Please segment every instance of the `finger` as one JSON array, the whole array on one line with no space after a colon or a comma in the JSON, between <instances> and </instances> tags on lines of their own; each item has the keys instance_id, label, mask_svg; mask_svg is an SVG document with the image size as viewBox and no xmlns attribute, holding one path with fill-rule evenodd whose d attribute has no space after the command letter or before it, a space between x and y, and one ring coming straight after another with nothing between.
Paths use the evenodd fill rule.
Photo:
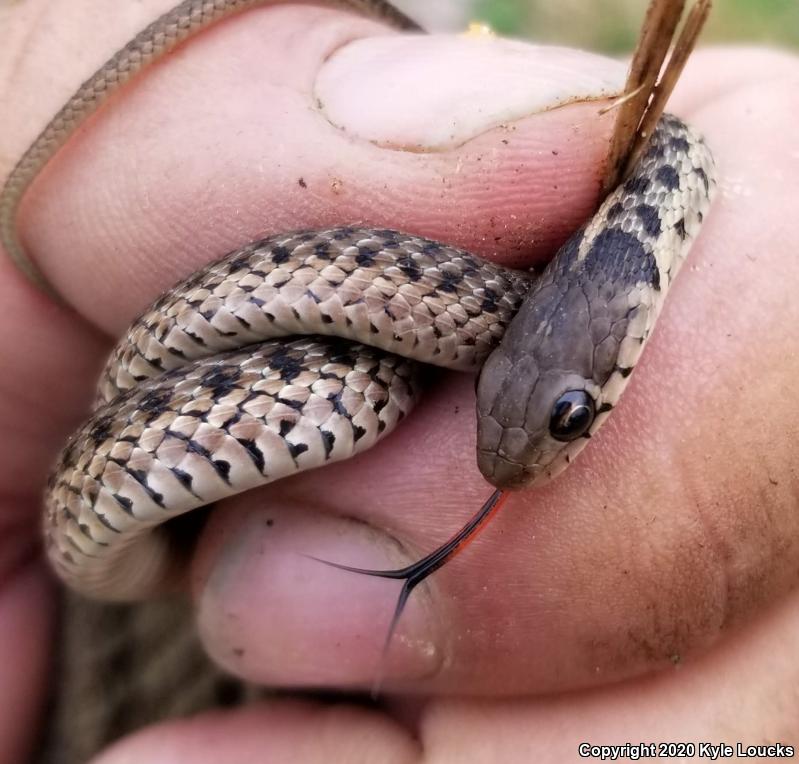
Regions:
<instances>
[{"instance_id":1,"label":"finger","mask_svg":"<svg viewBox=\"0 0 799 764\"><path fill-rule=\"evenodd\" d=\"M618 746L643 743L655 745L659 758L679 756L680 747L660 749L660 744L693 745L694 754L687 747L683 756L712 758L702 744L741 746L744 751L765 741L774 746L796 747L797 670L793 647L799 637L799 614L795 597L744 630L713 655L655 678L646 678L592 692L569 694L558 697L499 700L440 699L428 702L405 701L413 709L389 716L339 704L327 706L278 701L232 714L205 714L190 720L158 725L119 743L99 757L93 764L124 764L141 761L163 764L189 760L201 764L223 760L232 764L259 760L427 762L497 762L518 760L521 753L534 761L559 763L585 760L579 746ZM408 724L397 724L396 716L414 719Z\"/></svg>"},{"instance_id":2,"label":"finger","mask_svg":"<svg viewBox=\"0 0 799 764\"><path fill-rule=\"evenodd\" d=\"M114 335L167 286L229 250L271 232L356 222L399 227L459 244L515 263L540 257L567 234L593 205L611 118L597 119L594 99L612 94L624 76L618 64L564 52L557 57L509 42L395 36L374 23L333 10L279 5L262 7L209 30L136 81L61 152L26 199L21 220L23 240L57 290L91 322ZM478 69L493 75L478 87L473 72ZM567 108L554 109L568 98L578 100ZM554 80L543 93L540 83Z\"/></svg>"},{"instance_id":3,"label":"finger","mask_svg":"<svg viewBox=\"0 0 799 764\"><path fill-rule=\"evenodd\" d=\"M49 667L49 635L53 620L52 582L41 560L31 560L30 554L27 559L3 570L3 580L0 586L0 652L5 658L0 666L0 704L4 710L0 717L0 763L5 764L26 761L35 743L36 721L44 709ZM23 546L30 548L28 540L22 539ZM20 534L15 534L11 539L20 540ZM0 505L0 513L6 509Z\"/></svg>"},{"instance_id":4,"label":"finger","mask_svg":"<svg viewBox=\"0 0 799 764\"><path fill-rule=\"evenodd\" d=\"M295 702L278 702L247 708L234 714L214 713L201 715L177 724L153 727L142 735L117 745L94 760L94 764L118 764L141 761L141 754L154 764L170 764L181 761L191 761L203 764L225 760L235 764L256 761L300 761L312 764L316 762L345 761L355 764L379 761L389 764L410 764L418 759L418 746L401 728L381 714L345 706L329 708ZM161 736L162 745L155 744L155 738Z\"/></svg>"},{"instance_id":5,"label":"finger","mask_svg":"<svg viewBox=\"0 0 799 764\"><path fill-rule=\"evenodd\" d=\"M795 79L796 55L773 48L737 48L726 47L701 49L693 53L687 63L685 73L679 80L670 101L670 109L688 113L699 109L708 102L730 94L747 86L755 86L764 81L774 81L781 78ZM713 70L715 74L712 83L700 74Z\"/></svg>"},{"instance_id":6,"label":"finger","mask_svg":"<svg viewBox=\"0 0 799 764\"><path fill-rule=\"evenodd\" d=\"M102 343L98 341L96 332L34 290L3 255L0 259L0 302L3 306L3 320L0 324L0 355L3 371L0 389L0 460L3 465L0 482L0 653L4 656L0 673L0 763L26 761L35 743L36 719L44 709L50 665L50 638L54 612L52 581L41 557L39 519L42 486L59 445L79 420L81 410L87 405ZM26 109L41 93L31 98L31 90L12 96L13 84L24 82L24 56L15 55L35 33L25 38L22 25L11 23L12 9L0 9L4 39L0 60L0 110L20 119L8 120L0 137L0 175L5 176L17 151L14 143ZM24 12L30 12L32 6L25 3Z\"/></svg>"},{"instance_id":7,"label":"finger","mask_svg":"<svg viewBox=\"0 0 799 764\"><path fill-rule=\"evenodd\" d=\"M791 391L797 362L786 350L797 343L796 264L784 223L788 201L799 188L799 171L779 157L791 156L788 125L796 105L795 89L781 81L745 87L709 102L689 116L706 134L719 162L720 194L621 407L577 463L551 486L515 496L481 539L433 578L424 595L415 597L389 660L394 687L497 693L563 690L623 679L695 657L796 585L797 535L792 455L799 427ZM316 566L297 552L365 567L400 567L440 543L481 504L488 491L475 474L471 382L455 381L431 391L414 417L381 446L351 462L242 498L209 525L196 572L201 628L211 653L231 670L255 680L290 684L323 682L367 685L374 676L396 589L390 584ZM330 518L314 520L314 511L347 518L334 528ZM779 190L774 185L774 167L780 167Z\"/></svg>"}]
</instances>

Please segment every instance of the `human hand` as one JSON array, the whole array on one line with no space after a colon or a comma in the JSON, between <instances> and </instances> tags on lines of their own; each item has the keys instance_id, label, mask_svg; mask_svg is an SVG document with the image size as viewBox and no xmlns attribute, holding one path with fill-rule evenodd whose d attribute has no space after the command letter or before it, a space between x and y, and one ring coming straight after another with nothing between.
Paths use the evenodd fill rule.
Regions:
<instances>
[{"instance_id":1,"label":"human hand","mask_svg":"<svg viewBox=\"0 0 799 764\"><path fill-rule=\"evenodd\" d=\"M552 486L515 496L478 542L415 594L392 650L386 687L420 694L387 714L283 702L166 725L117 746L103 761L244 761L256 751L263 758L412 760L420 752L398 719L412 726L428 759L506 759L523 749L552 762L575 758L577 741L796 739L791 643L799 624L791 612L797 551L791 457L797 418L788 390L796 362L784 349L795 347L794 268L785 220L799 177L787 127L795 102L796 60L776 53L718 51L695 55L671 106L704 133L719 162L721 191L623 402L580 460ZM50 305L5 262L2 286L10 320L1 329L2 353L16 373L4 378L7 516L27 544L36 536L42 478L63 437L83 414L107 341L166 286L222 253L269 232L352 222L399 227L454 243L514 265L540 259L590 212L611 125L592 101L539 113L569 95L598 96L597 88L621 83L623 71L613 63L576 53L541 53L503 43L473 42L471 72L442 39L370 38L380 27L327 9L276 7L231 20L195 40L127 90L62 152L25 204L20 226L29 250L77 316ZM408 423L381 445L356 460L238 497L216 511L199 544L191 571L199 625L212 656L246 679L280 685L369 685L393 603L392 585L325 569L297 552L373 567L400 566L440 543L474 511L488 491L474 469L472 381L452 374L438 381ZM29 554L7 567L4 645L27 659L4 668L0 691L25 700L0 739L10 752L30 727L46 654L46 583ZM550 94L529 82L546 61L552 64ZM2 156L19 155L13 133ZM557 700L540 696L570 690Z\"/></svg>"}]
</instances>

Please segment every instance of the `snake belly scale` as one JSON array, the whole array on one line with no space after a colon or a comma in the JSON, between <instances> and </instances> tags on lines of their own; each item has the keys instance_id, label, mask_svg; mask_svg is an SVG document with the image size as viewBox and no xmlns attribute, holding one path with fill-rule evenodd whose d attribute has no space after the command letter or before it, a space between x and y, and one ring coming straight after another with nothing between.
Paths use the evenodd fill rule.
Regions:
<instances>
[{"instance_id":1,"label":"snake belly scale","mask_svg":"<svg viewBox=\"0 0 799 764\"><path fill-rule=\"evenodd\" d=\"M408 413L418 391L414 368L417 361L465 371L478 371L478 466L489 481L500 488L517 488L553 477L571 461L614 408L649 337L670 286L707 211L715 182L712 156L700 138L679 120L666 114L655 129L648 149L625 183L613 192L586 226L571 237L538 279L494 265L453 247L408 234L350 226L274 236L239 249L173 288L143 314L116 347L101 378L95 411L64 448L48 485L44 525L49 557L61 577L79 592L106 599L135 599L147 596L177 574L167 538L157 526L192 509L293 473L350 456L374 444ZM4 246L34 281L44 281L19 244L13 223L20 199L43 165L119 84L186 38L227 14L265 3L254 0L186 0L149 27L87 81L36 141L9 177L0 200L0 225ZM380 0L343 0L337 4L384 18L402 29L416 26Z\"/></svg>"}]
</instances>

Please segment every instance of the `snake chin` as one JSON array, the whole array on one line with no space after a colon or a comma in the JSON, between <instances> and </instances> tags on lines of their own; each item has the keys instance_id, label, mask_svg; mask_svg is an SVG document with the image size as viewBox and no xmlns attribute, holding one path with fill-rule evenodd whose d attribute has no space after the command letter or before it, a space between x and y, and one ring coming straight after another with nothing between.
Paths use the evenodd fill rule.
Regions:
<instances>
[{"instance_id":1,"label":"snake chin","mask_svg":"<svg viewBox=\"0 0 799 764\"><path fill-rule=\"evenodd\" d=\"M485 478L493 485L502 489L515 490L527 487L535 480L535 468L539 465L531 465L534 474L529 473L529 468L501 455L496 452L485 451L479 450L477 456L478 467Z\"/></svg>"},{"instance_id":2,"label":"snake chin","mask_svg":"<svg viewBox=\"0 0 799 764\"><path fill-rule=\"evenodd\" d=\"M549 453L549 462L542 461L547 457L544 451L540 452L540 460L523 464L516 461L509 455L499 450L477 450L477 463L482 475L495 487L505 490L519 490L534 487L547 482L564 471L571 462L577 451L581 450L583 443L570 444L553 455Z\"/></svg>"},{"instance_id":3,"label":"snake chin","mask_svg":"<svg viewBox=\"0 0 799 764\"><path fill-rule=\"evenodd\" d=\"M530 439L523 427L503 426L491 415L478 416L478 438L477 461L479 469L488 482L501 489L516 490L529 487L546 480L550 475L550 465L554 454L543 449L531 448Z\"/></svg>"}]
</instances>

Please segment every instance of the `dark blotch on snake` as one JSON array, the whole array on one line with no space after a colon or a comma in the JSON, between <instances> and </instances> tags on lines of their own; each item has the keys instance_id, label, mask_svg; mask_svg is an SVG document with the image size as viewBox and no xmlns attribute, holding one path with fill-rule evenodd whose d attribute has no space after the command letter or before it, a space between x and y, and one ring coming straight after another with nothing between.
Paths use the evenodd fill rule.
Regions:
<instances>
[{"instance_id":1,"label":"dark blotch on snake","mask_svg":"<svg viewBox=\"0 0 799 764\"><path fill-rule=\"evenodd\" d=\"M97 420L96 420L88 434L89 438L93 441L95 445L99 445L110 436L114 419L109 416L104 416Z\"/></svg>"},{"instance_id":2,"label":"dark blotch on snake","mask_svg":"<svg viewBox=\"0 0 799 764\"><path fill-rule=\"evenodd\" d=\"M438 287L439 291L449 293L453 293L457 292L457 288L462 280L461 275L456 273L444 272L442 275L442 279Z\"/></svg>"},{"instance_id":3,"label":"dark blotch on snake","mask_svg":"<svg viewBox=\"0 0 799 764\"><path fill-rule=\"evenodd\" d=\"M294 357L281 348L279 348L269 357L269 366L279 373L281 379L287 382L291 382L302 373L303 369L302 364Z\"/></svg>"},{"instance_id":4,"label":"dark blotch on snake","mask_svg":"<svg viewBox=\"0 0 799 764\"><path fill-rule=\"evenodd\" d=\"M486 288L483 293L483 300L481 304L481 311L488 313L496 313L498 309L497 301L498 297L496 293L491 288Z\"/></svg>"},{"instance_id":5,"label":"dark blotch on snake","mask_svg":"<svg viewBox=\"0 0 799 764\"><path fill-rule=\"evenodd\" d=\"M333 448L335 444L335 434L329 431L324 430L320 430L320 434L322 439L323 445L325 452L326 458L329 458Z\"/></svg>"},{"instance_id":6,"label":"dark blotch on snake","mask_svg":"<svg viewBox=\"0 0 799 764\"><path fill-rule=\"evenodd\" d=\"M650 237L654 238L660 235L661 231L661 223L658 211L654 206L646 204L639 204L635 209L636 214L641 222L645 231Z\"/></svg>"},{"instance_id":7,"label":"dark blotch on snake","mask_svg":"<svg viewBox=\"0 0 799 764\"><path fill-rule=\"evenodd\" d=\"M186 443L187 451L198 454L209 461L212 461L210 451L193 439L182 436ZM179 437L175 432L175 437Z\"/></svg>"},{"instance_id":8,"label":"dark blotch on snake","mask_svg":"<svg viewBox=\"0 0 799 764\"><path fill-rule=\"evenodd\" d=\"M643 196L649 188L650 184L650 180L648 178L641 176L634 176L624 183L624 191L630 194Z\"/></svg>"},{"instance_id":9,"label":"dark blotch on snake","mask_svg":"<svg viewBox=\"0 0 799 764\"><path fill-rule=\"evenodd\" d=\"M127 514L132 515L132 500L127 497L114 493L113 496L120 506Z\"/></svg>"},{"instance_id":10,"label":"dark blotch on snake","mask_svg":"<svg viewBox=\"0 0 799 764\"><path fill-rule=\"evenodd\" d=\"M265 461L263 453L254 441L250 439L238 439L239 444L242 446L252 461L257 470L264 475Z\"/></svg>"},{"instance_id":11,"label":"dark blotch on snake","mask_svg":"<svg viewBox=\"0 0 799 764\"><path fill-rule=\"evenodd\" d=\"M703 182L706 196L709 194L709 182L708 177L704 169L700 168L694 168L694 172Z\"/></svg>"},{"instance_id":12,"label":"dark blotch on snake","mask_svg":"<svg viewBox=\"0 0 799 764\"><path fill-rule=\"evenodd\" d=\"M138 407L139 409L156 416L159 415L170 408L170 400L172 396L171 391L167 390L152 390L145 394L140 401Z\"/></svg>"},{"instance_id":13,"label":"dark blotch on snake","mask_svg":"<svg viewBox=\"0 0 799 764\"><path fill-rule=\"evenodd\" d=\"M184 488L190 491L192 490L193 476L190 474L176 467L172 467L171 471L176 478Z\"/></svg>"},{"instance_id":14,"label":"dark blotch on snake","mask_svg":"<svg viewBox=\"0 0 799 764\"><path fill-rule=\"evenodd\" d=\"M679 176L676 170L671 165L664 165L657 170L656 175L657 180L669 191L673 191L679 189Z\"/></svg>"},{"instance_id":15,"label":"dark blotch on snake","mask_svg":"<svg viewBox=\"0 0 799 764\"><path fill-rule=\"evenodd\" d=\"M423 269L414 260L411 256L406 256L397 260L397 265L400 269L408 278L412 282L417 282L423 277Z\"/></svg>"},{"instance_id":16,"label":"dark blotch on snake","mask_svg":"<svg viewBox=\"0 0 799 764\"><path fill-rule=\"evenodd\" d=\"M327 399L332 405L335 412L342 416L349 417L349 413L342 403L342 392L340 391L330 395Z\"/></svg>"},{"instance_id":17,"label":"dark blotch on snake","mask_svg":"<svg viewBox=\"0 0 799 764\"><path fill-rule=\"evenodd\" d=\"M363 245L358 245L358 255L354 258L357 265L364 267L370 267L374 265L375 260L375 256L381 249L371 244L365 244Z\"/></svg>"},{"instance_id":18,"label":"dark blotch on snake","mask_svg":"<svg viewBox=\"0 0 799 764\"><path fill-rule=\"evenodd\" d=\"M617 202L610 207L607 213L607 218L609 222L613 222L615 220L623 213L624 209L623 205L621 203Z\"/></svg>"},{"instance_id":19,"label":"dark blotch on snake","mask_svg":"<svg viewBox=\"0 0 799 764\"><path fill-rule=\"evenodd\" d=\"M211 464L214 468L218 475L227 483L229 483L229 478L230 470L231 466L229 462L225 460L211 460Z\"/></svg>"},{"instance_id":20,"label":"dark blotch on snake","mask_svg":"<svg viewBox=\"0 0 799 764\"><path fill-rule=\"evenodd\" d=\"M206 342L199 336L191 332L190 330L186 329L184 334L197 344L203 347L206 347Z\"/></svg>"},{"instance_id":21,"label":"dark blotch on snake","mask_svg":"<svg viewBox=\"0 0 799 764\"><path fill-rule=\"evenodd\" d=\"M669 143L669 147L677 153L682 154L686 154L690 151L690 146L687 140L681 136L675 136L670 139Z\"/></svg>"},{"instance_id":22,"label":"dark blotch on snake","mask_svg":"<svg viewBox=\"0 0 799 764\"><path fill-rule=\"evenodd\" d=\"M292 409L297 411L301 411L305 404L302 401L283 398L281 397L275 398L276 402L283 404Z\"/></svg>"},{"instance_id":23,"label":"dark blotch on snake","mask_svg":"<svg viewBox=\"0 0 799 764\"><path fill-rule=\"evenodd\" d=\"M319 258L328 261L332 259L330 253L330 246L328 242L317 242L314 246L314 254Z\"/></svg>"},{"instance_id":24,"label":"dark blotch on snake","mask_svg":"<svg viewBox=\"0 0 799 764\"><path fill-rule=\"evenodd\" d=\"M660 275L654 255L647 251L635 235L616 228L603 229L594 239L582 265L590 281L604 277L611 279L621 286L633 286L642 282L649 284L655 289L660 288Z\"/></svg>"},{"instance_id":25,"label":"dark blotch on snake","mask_svg":"<svg viewBox=\"0 0 799 764\"><path fill-rule=\"evenodd\" d=\"M127 466L127 471L142 487L151 499L160 507L164 507L163 495L155 490L149 485L147 471L135 469ZM124 467L124 465L120 463L119 464Z\"/></svg>"},{"instance_id":26,"label":"dark blotch on snake","mask_svg":"<svg viewBox=\"0 0 799 764\"><path fill-rule=\"evenodd\" d=\"M241 369L233 366L222 366L213 368L201 376L199 382L208 389L215 401L237 388L240 379L242 375Z\"/></svg>"},{"instance_id":27,"label":"dark blotch on snake","mask_svg":"<svg viewBox=\"0 0 799 764\"><path fill-rule=\"evenodd\" d=\"M295 459L300 455L308 450L307 444L303 443L299 443L295 444L291 443L287 443L287 447L292 458Z\"/></svg>"},{"instance_id":28,"label":"dark blotch on snake","mask_svg":"<svg viewBox=\"0 0 799 764\"><path fill-rule=\"evenodd\" d=\"M272 261L276 264L281 264L286 262L291 258L291 253L286 247L278 245L272 248Z\"/></svg>"}]
</instances>

